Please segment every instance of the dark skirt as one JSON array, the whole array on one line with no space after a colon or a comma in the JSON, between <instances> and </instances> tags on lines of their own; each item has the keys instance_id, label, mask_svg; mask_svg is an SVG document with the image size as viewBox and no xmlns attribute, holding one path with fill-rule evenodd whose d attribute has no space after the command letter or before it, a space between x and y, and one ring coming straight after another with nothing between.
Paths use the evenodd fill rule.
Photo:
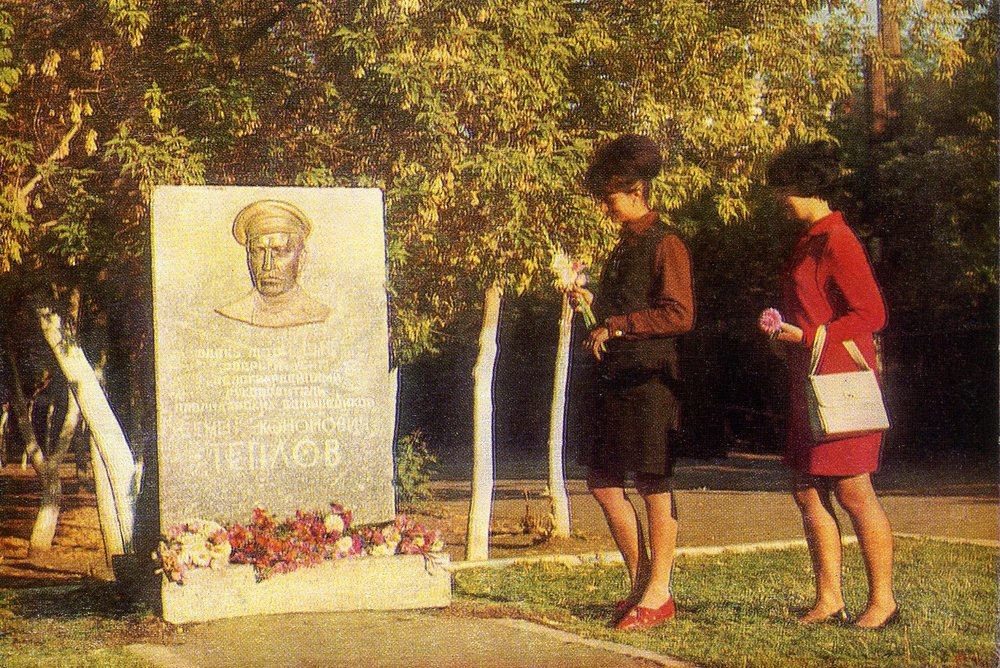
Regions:
<instances>
[{"instance_id":1,"label":"dark skirt","mask_svg":"<svg viewBox=\"0 0 1000 668\"><path fill-rule=\"evenodd\" d=\"M594 442L590 448L583 448L580 459L582 464L592 469L614 473L631 473L661 476L671 474L675 458L670 446L670 434L678 428L680 410L678 397L662 373L643 370L620 372L610 377L602 375L597 382L596 401L597 427Z\"/></svg>"}]
</instances>

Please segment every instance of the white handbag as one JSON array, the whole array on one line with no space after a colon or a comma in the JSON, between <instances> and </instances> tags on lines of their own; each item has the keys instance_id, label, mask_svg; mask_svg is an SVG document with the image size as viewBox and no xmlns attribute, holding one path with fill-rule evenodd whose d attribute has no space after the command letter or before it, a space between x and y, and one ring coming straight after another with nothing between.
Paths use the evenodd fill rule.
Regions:
<instances>
[{"instance_id":1,"label":"white handbag","mask_svg":"<svg viewBox=\"0 0 1000 668\"><path fill-rule=\"evenodd\" d=\"M843 344L852 358L859 366L860 371L824 374L816 374L827 335L825 325L817 329L813 345L806 389L810 425L813 437L818 442L822 442L886 431L890 426L882 394L874 373L853 340L844 341Z\"/></svg>"}]
</instances>

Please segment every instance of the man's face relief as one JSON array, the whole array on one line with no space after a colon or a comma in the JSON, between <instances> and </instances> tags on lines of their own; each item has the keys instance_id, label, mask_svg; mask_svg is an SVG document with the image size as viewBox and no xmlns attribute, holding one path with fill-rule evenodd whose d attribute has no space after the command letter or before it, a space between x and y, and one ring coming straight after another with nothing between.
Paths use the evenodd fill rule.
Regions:
<instances>
[{"instance_id":1,"label":"man's face relief","mask_svg":"<svg viewBox=\"0 0 1000 668\"><path fill-rule=\"evenodd\" d=\"M247 245L247 256L249 269L256 289L264 296L278 296L295 287L304 255L304 243L301 235L284 232L273 232L259 235L250 239Z\"/></svg>"}]
</instances>

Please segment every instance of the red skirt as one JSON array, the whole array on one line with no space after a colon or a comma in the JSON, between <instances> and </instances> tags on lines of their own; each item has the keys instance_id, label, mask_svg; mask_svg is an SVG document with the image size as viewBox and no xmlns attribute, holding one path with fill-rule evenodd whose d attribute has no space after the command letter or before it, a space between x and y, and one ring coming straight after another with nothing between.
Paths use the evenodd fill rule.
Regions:
<instances>
[{"instance_id":1,"label":"red skirt","mask_svg":"<svg viewBox=\"0 0 1000 668\"><path fill-rule=\"evenodd\" d=\"M879 433L819 443L813 439L809 423L806 390L806 375L808 367L808 356L797 355L790 365L790 388L786 446L784 461L791 469L805 474L824 476L853 476L877 471L880 464L883 434ZM839 343L828 347L821 362L819 373L831 373L854 370L858 368ZM872 367L876 369L874 344L871 337L858 337L856 341L862 353Z\"/></svg>"}]
</instances>

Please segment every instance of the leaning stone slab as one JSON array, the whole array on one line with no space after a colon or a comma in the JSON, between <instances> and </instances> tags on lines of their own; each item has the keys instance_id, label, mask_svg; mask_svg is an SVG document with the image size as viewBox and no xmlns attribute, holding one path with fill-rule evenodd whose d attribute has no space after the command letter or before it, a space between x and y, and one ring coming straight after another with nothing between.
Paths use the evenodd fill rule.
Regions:
<instances>
[{"instance_id":1,"label":"leaning stone slab","mask_svg":"<svg viewBox=\"0 0 1000 668\"><path fill-rule=\"evenodd\" d=\"M189 572L183 585L162 580L162 610L165 621L178 624L241 616L271 614L447 607L451 602L451 577L448 570L448 555L436 554L429 558L419 555L401 555L390 557L350 558L324 562L320 565L273 576L263 581L257 582L251 565L231 565L220 570L198 569Z\"/></svg>"}]
</instances>

